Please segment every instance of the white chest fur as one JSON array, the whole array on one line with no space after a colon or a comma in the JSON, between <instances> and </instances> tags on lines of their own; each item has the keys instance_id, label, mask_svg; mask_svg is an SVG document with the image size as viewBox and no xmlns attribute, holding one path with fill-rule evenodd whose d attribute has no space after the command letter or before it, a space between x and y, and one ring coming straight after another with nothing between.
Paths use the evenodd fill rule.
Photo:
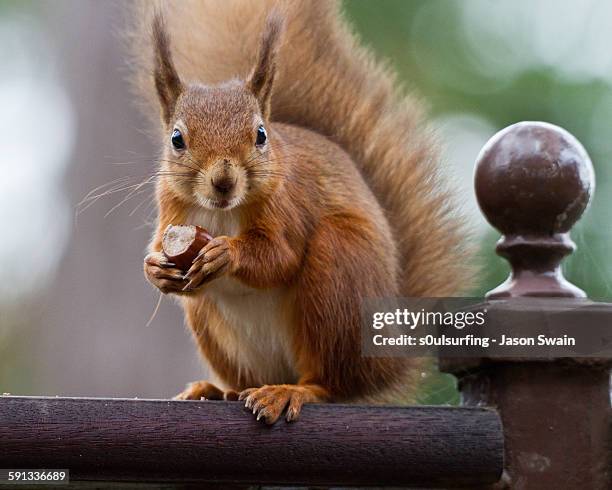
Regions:
<instances>
[{"instance_id":1,"label":"white chest fur","mask_svg":"<svg viewBox=\"0 0 612 490\"><path fill-rule=\"evenodd\" d=\"M292 351L292 343L287 305L287 291L282 288L263 290L252 288L233 278L223 277L213 281L205 287L204 293L208 299L213 301L224 319L223 332L211 331L228 357L237 365L249 370L260 384L296 383L298 377L295 367ZM239 216L236 211L218 211L199 209L190 214L188 222L204 227L214 236L237 236L240 232Z\"/></svg>"},{"instance_id":2,"label":"white chest fur","mask_svg":"<svg viewBox=\"0 0 612 490\"><path fill-rule=\"evenodd\" d=\"M211 210L199 207L194 209L188 214L187 224L195 224L204 227L213 236L218 236L222 235L229 236L237 236L240 232L240 218L239 211L235 209L227 211L219 210Z\"/></svg>"}]
</instances>

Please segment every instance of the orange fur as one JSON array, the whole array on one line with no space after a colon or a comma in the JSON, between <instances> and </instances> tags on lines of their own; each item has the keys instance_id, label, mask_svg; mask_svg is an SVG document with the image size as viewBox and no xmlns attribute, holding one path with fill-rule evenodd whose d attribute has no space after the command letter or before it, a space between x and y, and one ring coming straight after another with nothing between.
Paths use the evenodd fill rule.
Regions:
<instances>
[{"instance_id":1,"label":"orange fur","mask_svg":"<svg viewBox=\"0 0 612 490\"><path fill-rule=\"evenodd\" d=\"M436 153L416 100L398 97L393 80L353 38L339 16L337 2L228 0L223 2L178 2L158 6L167 21L154 20L150 1L137 8L131 44L135 55L137 92L161 105L163 142L177 128L185 139L186 150L175 150L165 142L158 188L159 222L145 266L145 274L161 291L178 293L201 352L228 388L240 391L248 406L269 422L274 422L286 408L288 420L296 420L303 402L368 400L381 401L413 392L417 361L408 359L365 358L360 355L360 307L364 298L388 296L442 296L456 294L469 285L470 273L461 221L451 213L453 199L439 179ZM206 227L217 237L205 247L186 275L165 262L160 252L160 236L167 225L190 222ZM233 186L220 194L213 181L220 175ZM268 131L265 145L255 145L260 125ZM154 26L155 57L148 46L150 25Z\"/></svg>"}]
</instances>

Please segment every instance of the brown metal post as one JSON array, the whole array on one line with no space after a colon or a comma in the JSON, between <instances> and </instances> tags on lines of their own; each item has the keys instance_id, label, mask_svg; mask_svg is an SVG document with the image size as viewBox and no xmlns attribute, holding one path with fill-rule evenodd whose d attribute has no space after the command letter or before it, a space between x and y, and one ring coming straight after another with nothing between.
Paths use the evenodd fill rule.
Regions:
<instances>
[{"instance_id":1,"label":"brown metal post","mask_svg":"<svg viewBox=\"0 0 612 490\"><path fill-rule=\"evenodd\" d=\"M536 360L514 359L440 360L441 369L457 375L464 405L496 406L504 424L506 467L504 479L494 488L510 488L518 490L612 490L612 412L610 404L610 359L585 359L552 358ZM503 234L496 251L510 262L513 271L507 281L486 295L489 301L518 297L550 297L550 310L555 310L559 305L586 296L583 292L563 278L560 267L561 259L575 249L568 233L587 207L594 188L593 168L585 150L575 138L560 128L546 123L524 122L509 127L495 135L484 147L476 163L475 184L480 207L489 222ZM612 305L597 304L609 320L612 334Z\"/></svg>"}]
</instances>

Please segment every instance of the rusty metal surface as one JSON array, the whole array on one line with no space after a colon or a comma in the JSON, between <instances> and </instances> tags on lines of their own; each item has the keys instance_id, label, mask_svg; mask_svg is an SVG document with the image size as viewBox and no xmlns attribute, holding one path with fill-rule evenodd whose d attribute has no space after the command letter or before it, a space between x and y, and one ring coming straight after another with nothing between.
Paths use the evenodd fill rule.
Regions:
<instances>
[{"instance_id":1,"label":"rusty metal surface","mask_svg":"<svg viewBox=\"0 0 612 490\"><path fill-rule=\"evenodd\" d=\"M506 466L502 480L491 488L509 488L515 490L612 490L612 415L610 391L611 359L552 358L535 360L483 358L477 359L441 359L440 368L458 376L463 403L470 406L490 406L498 409L504 426ZM560 267L561 259L576 248L569 236L569 231L587 207L594 189L594 175L589 157L576 139L561 128L543 123L526 122L510 126L493 137L479 155L475 176L476 193L482 210L489 222L503 234L496 251L510 262L513 271L507 281L486 295L489 299L511 298L527 296L548 297L533 314L532 322L541 321L543 311L553 313L586 295L582 291L564 279ZM598 321L605 326L607 320L612 336L612 305L592 302L589 307L598 315ZM521 311L517 318L528 328L530 311ZM505 306L511 308L514 301L510 299ZM525 303L517 302L516 309Z\"/></svg>"},{"instance_id":2,"label":"rusty metal surface","mask_svg":"<svg viewBox=\"0 0 612 490\"><path fill-rule=\"evenodd\" d=\"M511 126L499 132L485 145L476 162L475 187L478 202L487 220L503 234L497 248L498 254L506 258L512 266L512 274L506 282L488 294L489 298L524 296L551 296L584 297L585 293L565 280L560 269L560 261L576 248L569 236L570 229L581 216L589 204L595 185L594 171L589 156L579 142L565 130L549 124L536 122L523 122Z\"/></svg>"},{"instance_id":3,"label":"rusty metal surface","mask_svg":"<svg viewBox=\"0 0 612 490\"><path fill-rule=\"evenodd\" d=\"M612 486L612 439L609 382L609 368L593 366L589 367L557 363L494 363L464 378L460 384L464 405L486 405L499 408L505 432L507 470L510 487L515 490L548 489L560 490L565 489L609 490Z\"/></svg>"}]
</instances>

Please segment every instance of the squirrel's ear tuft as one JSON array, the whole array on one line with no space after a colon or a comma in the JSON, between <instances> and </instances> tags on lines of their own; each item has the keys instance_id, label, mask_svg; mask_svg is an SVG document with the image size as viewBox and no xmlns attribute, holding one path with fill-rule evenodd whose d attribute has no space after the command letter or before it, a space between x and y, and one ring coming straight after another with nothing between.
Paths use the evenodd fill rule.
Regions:
<instances>
[{"instance_id":1,"label":"squirrel's ear tuft","mask_svg":"<svg viewBox=\"0 0 612 490\"><path fill-rule=\"evenodd\" d=\"M270 102L273 84L276 68L276 58L280 45L280 41L284 26L284 19L280 12L273 10L267 18L257 58L257 62L250 75L247 81L247 87L254 94L258 101L263 115L266 120L269 116L270 112Z\"/></svg>"},{"instance_id":2,"label":"squirrel's ear tuft","mask_svg":"<svg viewBox=\"0 0 612 490\"><path fill-rule=\"evenodd\" d=\"M154 80L161 107L162 117L166 125L170 124L170 120L174 111L177 100L183 88L179 77L174 66L170 49L170 43L163 18L158 12L154 17L152 26L153 42L155 51L154 66Z\"/></svg>"}]
</instances>

